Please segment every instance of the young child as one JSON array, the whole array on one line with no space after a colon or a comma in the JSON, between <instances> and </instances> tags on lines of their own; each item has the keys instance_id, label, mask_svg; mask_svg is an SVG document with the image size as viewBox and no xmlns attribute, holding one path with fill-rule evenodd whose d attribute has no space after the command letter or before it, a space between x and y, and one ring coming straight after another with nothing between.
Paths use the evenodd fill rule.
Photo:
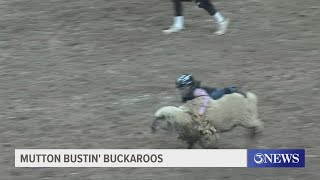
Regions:
<instances>
[{"instance_id":1,"label":"young child","mask_svg":"<svg viewBox=\"0 0 320 180\"><path fill-rule=\"evenodd\" d=\"M176 87L180 93L180 94L182 98L182 102L184 103L197 97L203 96L204 97L202 106L199 110L199 115L203 115L205 113L209 100L212 99L216 100L222 97L223 95L227 94L236 93L234 92L240 93L236 87L227 87L220 89L209 87L201 87L200 85L200 81L196 81L192 75L193 74L184 74L180 76L179 76L177 80L176 81Z\"/></svg>"},{"instance_id":2,"label":"young child","mask_svg":"<svg viewBox=\"0 0 320 180\"><path fill-rule=\"evenodd\" d=\"M215 7L211 2L210 0L172 0L174 4L174 9L175 13L174 22L172 26L170 28L163 31L166 34L168 34L182 31L184 28L184 19L183 12L182 1L189 1L189 2L193 1L197 4L199 8L202 8L206 10L213 19L213 21L217 24L218 30L214 33L217 35L222 35L226 33L229 23L229 19L224 17Z\"/></svg>"}]
</instances>

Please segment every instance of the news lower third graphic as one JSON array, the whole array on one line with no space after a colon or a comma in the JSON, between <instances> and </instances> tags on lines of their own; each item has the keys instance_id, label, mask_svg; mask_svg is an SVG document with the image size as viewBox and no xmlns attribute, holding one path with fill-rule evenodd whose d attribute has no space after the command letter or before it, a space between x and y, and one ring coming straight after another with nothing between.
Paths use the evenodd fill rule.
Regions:
<instances>
[{"instance_id":1,"label":"news lower third graphic","mask_svg":"<svg viewBox=\"0 0 320 180\"><path fill-rule=\"evenodd\" d=\"M290 168L294 168L305 167L305 150L303 149L248 149L248 167L261 168L265 168L270 167L277 168L281 167Z\"/></svg>"},{"instance_id":2,"label":"news lower third graphic","mask_svg":"<svg viewBox=\"0 0 320 180\"><path fill-rule=\"evenodd\" d=\"M305 149L15 149L15 167L237 167L260 168L276 168L285 167L290 168L305 167Z\"/></svg>"}]
</instances>

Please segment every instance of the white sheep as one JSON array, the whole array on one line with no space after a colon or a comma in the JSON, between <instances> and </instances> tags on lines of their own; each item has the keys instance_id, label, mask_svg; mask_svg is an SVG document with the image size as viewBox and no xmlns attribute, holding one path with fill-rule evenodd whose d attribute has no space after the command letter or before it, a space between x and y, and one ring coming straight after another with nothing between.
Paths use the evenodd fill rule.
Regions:
<instances>
[{"instance_id":1,"label":"white sheep","mask_svg":"<svg viewBox=\"0 0 320 180\"><path fill-rule=\"evenodd\" d=\"M202 104L202 97L195 98L179 107L167 106L158 109L154 115L155 119L152 123L151 127L153 134L158 129L162 129L168 131L176 131L180 138L188 143L188 148L192 148L194 144L198 142L203 148L208 148L215 147L216 142L219 138L219 133L229 131L237 126L241 126L250 129L253 134L260 133L263 129L263 122L258 118L257 97L254 93L248 92L244 95L238 93L228 94L217 100L210 100L206 112L203 116L198 116L198 111Z\"/></svg>"}]
</instances>

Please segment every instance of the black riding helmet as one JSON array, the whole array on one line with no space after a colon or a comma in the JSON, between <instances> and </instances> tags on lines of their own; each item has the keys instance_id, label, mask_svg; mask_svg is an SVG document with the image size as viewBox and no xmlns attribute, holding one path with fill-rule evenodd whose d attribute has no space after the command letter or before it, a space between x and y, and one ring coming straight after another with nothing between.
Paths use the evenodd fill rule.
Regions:
<instances>
[{"instance_id":1,"label":"black riding helmet","mask_svg":"<svg viewBox=\"0 0 320 180\"><path fill-rule=\"evenodd\" d=\"M193 74L183 74L177 78L176 83L176 88L180 89L182 88L189 87L193 87L195 85L195 81L192 75Z\"/></svg>"}]
</instances>

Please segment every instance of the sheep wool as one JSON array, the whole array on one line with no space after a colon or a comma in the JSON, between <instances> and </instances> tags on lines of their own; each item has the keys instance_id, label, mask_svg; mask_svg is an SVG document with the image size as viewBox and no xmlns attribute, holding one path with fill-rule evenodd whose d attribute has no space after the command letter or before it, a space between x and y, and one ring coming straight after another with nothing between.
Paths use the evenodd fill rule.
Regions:
<instances>
[{"instance_id":1,"label":"sheep wool","mask_svg":"<svg viewBox=\"0 0 320 180\"><path fill-rule=\"evenodd\" d=\"M162 107L156 111L155 116L156 117L152 124L166 124L163 126L171 126L179 134L179 138L185 141L189 144L189 148L192 148L194 143L199 142L202 147L207 148L212 147L219 138L218 133L222 133L231 130L237 126L241 126L246 128L253 132L252 134L260 133L263 129L263 123L258 116L258 97L253 93L247 91L246 96L236 93L228 94L217 100L210 100L205 113L202 117L198 113L199 109L202 105L202 96L191 100L179 107L169 106Z\"/></svg>"}]
</instances>

